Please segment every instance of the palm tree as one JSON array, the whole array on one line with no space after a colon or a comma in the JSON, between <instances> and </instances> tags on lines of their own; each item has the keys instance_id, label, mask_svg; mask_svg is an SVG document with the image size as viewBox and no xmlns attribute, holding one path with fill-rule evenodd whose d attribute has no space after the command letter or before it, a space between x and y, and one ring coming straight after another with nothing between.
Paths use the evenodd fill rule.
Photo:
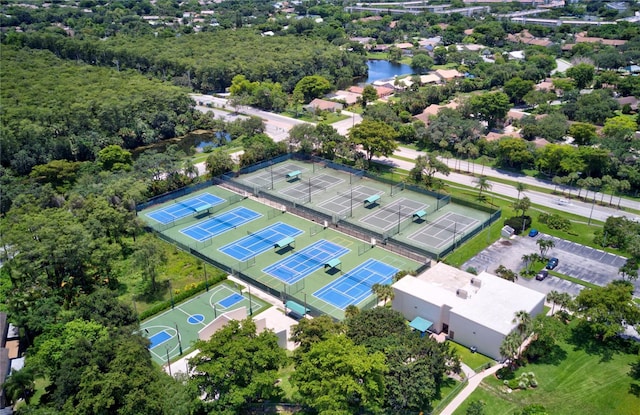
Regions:
<instances>
[{"instance_id":1,"label":"palm tree","mask_svg":"<svg viewBox=\"0 0 640 415\"><path fill-rule=\"evenodd\" d=\"M15 403L17 400L22 399L28 404L30 398L33 394L35 385L34 380L35 375L32 369L26 367L17 371L12 371L10 376L8 377L3 386L10 401Z\"/></svg>"},{"instance_id":2,"label":"palm tree","mask_svg":"<svg viewBox=\"0 0 640 415\"><path fill-rule=\"evenodd\" d=\"M559 304L561 297L560 299L561 294L557 291L553 290L548 293L546 298L548 302L552 303L552 306L551 315L555 314L554 313L555 305Z\"/></svg>"},{"instance_id":3,"label":"palm tree","mask_svg":"<svg viewBox=\"0 0 640 415\"><path fill-rule=\"evenodd\" d=\"M571 306L573 299L571 295L567 293L561 293L559 294L558 303L559 304L561 310L569 308Z\"/></svg>"},{"instance_id":4,"label":"palm tree","mask_svg":"<svg viewBox=\"0 0 640 415\"><path fill-rule=\"evenodd\" d=\"M529 270L529 268L531 264L534 260L533 254L524 254L521 258L522 262L523 260L527 273Z\"/></svg>"},{"instance_id":5,"label":"palm tree","mask_svg":"<svg viewBox=\"0 0 640 415\"><path fill-rule=\"evenodd\" d=\"M384 303L386 305L388 300L393 300L395 295L394 294L393 288L389 285L383 285L381 290Z\"/></svg>"},{"instance_id":6,"label":"palm tree","mask_svg":"<svg viewBox=\"0 0 640 415\"><path fill-rule=\"evenodd\" d=\"M518 199L519 201L520 197L521 192L522 192L527 189L527 188L525 184L521 182L517 182L516 185L516 189L518 193Z\"/></svg>"},{"instance_id":7,"label":"palm tree","mask_svg":"<svg viewBox=\"0 0 640 415\"><path fill-rule=\"evenodd\" d=\"M546 258L546 254L547 254L549 250L555 247L555 243L553 240L547 239L538 239L535 243L539 246L541 258Z\"/></svg>"},{"instance_id":8,"label":"palm tree","mask_svg":"<svg viewBox=\"0 0 640 415\"><path fill-rule=\"evenodd\" d=\"M483 191L486 191L491 189L492 188L492 184L488 181L488 177L486 176L481 176L477 179L475 187L479 189L478 199L481 200Z\"/></svg>"},{"instance_id":9,"label":"palm tree","mask_svg":"<svg viewBox=\"0 0 640 415\"><path fill-rule=\"evenodd\" d=\"M521 338L517 332L514 331L507 335L504 339L499 349L499 353L506 359L509 360L509 366L513 369L515 366L515 361L514 357L516 357L521 344Z\"/></svg>"},{"instance_id":10,"label":"palm tree","mask_svg":"<svg viewBox=\"0 0 640 415\"><path fill-rule=\"evenodd\" d=\"M520 334L522 339L526 338L531 330L532 320L530 314L524 310L521 310L516 312L513 320L512 321L513 323L517 323L517 329Z\"/></svg>"},{"instance_id":11,"label":"palm tree","mask_svg":"<svg viewBox=\"0 0 640 415\"><path fill-rule=\"evenodd\" d=\"M350 319L348 318L352 318L356 316L360 313L360 309L355 305L351 304L352 305L347 306L345 310L345 318Z\"/></svg>"},{"instance_id":12,"label":"palm tree","mask_svg":"<svg viewBox=\"0 0 640 415\"><path fill-rule=\"evenodd\" d=\"M372 293L376 295L378 302L381 301L381 300L383 296L383 285L378 283L376 283L371 286Z\"/></svg>"}]
</instances>

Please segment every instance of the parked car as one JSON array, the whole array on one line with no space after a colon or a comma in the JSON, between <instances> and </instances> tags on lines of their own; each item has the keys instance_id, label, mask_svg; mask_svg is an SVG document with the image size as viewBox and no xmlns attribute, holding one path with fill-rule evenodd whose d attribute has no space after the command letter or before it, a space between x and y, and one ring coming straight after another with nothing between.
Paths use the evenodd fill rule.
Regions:
<instances>
[{"instance_id":1,"label":"parked car","mask_svg":"<svg viewBox=\"0 0 640 415\"><path fill-rule=\"evenodd\" d=\"M539 233L539 231L537 229L533 228L529 231L529 237L534 237L538 235Z\"/></svg>"},{"instance_id":2,"label":"parked car","mask_svg":"<svg viewBox=\"0 0 640 415\"><path fill-rule=\"evenodd\" d=\"M541 281L545 279L548 275L549 273L547 269L542 269L544 270L539 271L536 276L536 280Z\"/></svg>"},{"instance_id":3,"label":"parked car","mask_svg":"<svg viewBox=\"0 0 640 415\"><path fill-rule=\"evenodd\" d=\"M558 266L559 262L558 258L552 257L548 262L546 266L546 269L552 270Z\"/></svg>"}]
</instances>

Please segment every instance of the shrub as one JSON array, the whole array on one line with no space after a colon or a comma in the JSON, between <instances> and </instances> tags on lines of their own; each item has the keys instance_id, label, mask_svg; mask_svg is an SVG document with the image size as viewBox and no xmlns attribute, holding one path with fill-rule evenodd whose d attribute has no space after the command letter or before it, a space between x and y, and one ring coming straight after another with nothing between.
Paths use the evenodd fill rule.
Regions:
<instances>
[{"instance_id":1,"label":"shrub","mask_svg":"<svg viewBox=\"0 0 640 415\"><path fill-rule=\"evenodd\" d=\"M477 268L472 267L468 267L466 270L466 272L474 275L477 275L478 273L476 269Z\"/></svg>"},{"instance_id":2,"label":"shrub","mask_svg":"<svg viewBox=\"0 0 640 415\"><path fill-rule=\"evenodd\" d=\"M190 284L183 288L183 290L175 290L174 301L174 305L189 298L203 291L206 287L205 281L200 283L196 283ZM167 300L158 303L146 310L140 313L139 320L142 321L171 307L171 300ZM212 286L224 280L227 276L221 272L211 276L208 282L209 286Z\"/></svg>"},{"instance_id":3,"label":"shrub","mask_svg":"<svg viewBox=\"0 0 640 415\"><path fill-rule=\"evenodd\" d=\"M568 219L564 218L557 214L552 214L550 215L545 213L541 213L538 218L539 222L542 223L547 224L550 228L565 231L569 231L571 227L571 223Z\"/></svg>"}]
</instances>

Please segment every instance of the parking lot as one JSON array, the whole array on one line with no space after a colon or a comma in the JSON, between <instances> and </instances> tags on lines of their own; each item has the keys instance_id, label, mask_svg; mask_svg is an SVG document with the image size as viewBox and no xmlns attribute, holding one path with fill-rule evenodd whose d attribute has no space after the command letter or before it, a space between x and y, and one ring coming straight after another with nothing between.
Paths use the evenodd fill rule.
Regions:
<instances>
[{"instance_id":1,"label":"parking lot","mask_svg":"<svg viewBox=\"0 0 640 415\"><path fill-rule=\"evenodd\" d=\"M596 249L540 233L535 237L519 236L509 240L499 240L462 265L462 270L472 266L479 272L485 270L492 273L500 264L518 273L524 266L521 256L533 253L540 253L536 241L541 238L554 240L555 245L546 256L559 258L559 264L554 271L594 284L603 286L614 280L619 279L618 269L626 262L625 258ZM550 275L544 281L530 280L523 278L518 278L517 283L540 292L547 293L553 290L577 295L583 286ZM640 283L637 279L634 283L637 296L640 292Z\"/></svg>"}]
</instances>

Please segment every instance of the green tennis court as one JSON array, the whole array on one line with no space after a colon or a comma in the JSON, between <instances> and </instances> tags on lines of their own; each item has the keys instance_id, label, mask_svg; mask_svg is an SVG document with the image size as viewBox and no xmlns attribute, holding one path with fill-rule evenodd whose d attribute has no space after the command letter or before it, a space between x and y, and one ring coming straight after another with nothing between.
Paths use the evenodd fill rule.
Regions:
<instances>
[{"instance_id":1,"label":"green tennis court","mask_svg":"<svg viewBox=\"0 0 640 415\"><path fill-rule=\"evenodd\" d=\"M198 339L198 332L210 323L218 316L227 312L244 306L248 311L252 310L254 315L267 309L270 305L246 292L243 286L237 286L228 281L226 281L205 292L182 303L175 305L175 307L141 323L141 333L151 341L149 349L153 359L159 364L165 364L168 356L171 360L180 356L180 350L185 354L192 348L193 342Z\"/></svg>"}]
</instances>

